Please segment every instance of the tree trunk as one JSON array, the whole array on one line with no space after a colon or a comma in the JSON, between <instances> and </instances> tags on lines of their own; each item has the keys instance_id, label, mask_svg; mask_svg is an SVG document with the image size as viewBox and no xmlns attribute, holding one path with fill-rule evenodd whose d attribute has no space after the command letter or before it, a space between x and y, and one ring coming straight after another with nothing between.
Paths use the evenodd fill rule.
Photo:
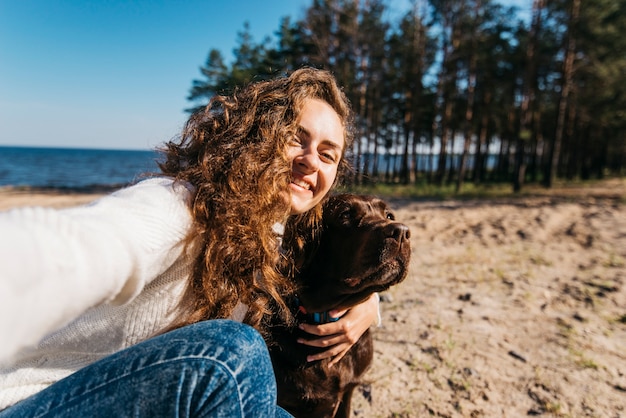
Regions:
<instances>
[{"instance_id":1,"label":"tree trunk","mask_svg":"<svg viewBox=\"0 0 626 418\"><path fill-rule=\"evenodd\" d=\"M470 47L470 59L467 83L467 93L468 97L464 123L465 127L464 132L464 144L458 172L456 187L456 193L459 193L463 185L466 170L466 166L471 144L473 116L475 96L477 64L477 37L476 28L472 29ZM475 25L479 18L479 10L482 5L480 0L476 0L475 5L473 18Z\"/></svg>"},{"instance_id":2,"label":"tree trunk","mask_svg":"<svg viewBox=\"0 0 626 418\"><path fill-rule=\"evenodd\" d=\"M552 155L549 172L545 184L547 188L552 186L557 173L559 162L565 127L569 97L573 82L575 52L576 44L576 38L574 32L575 25L577 24L580 10L580 0L573 0L571 12L568 27L566 51L563 69L563 80L558 109L556 129Z\"/></svg>"},{"instance_id":3,"label":"tree trunk","mask_svg":"<svg viewBox=\"0 0 626 418\"><path fill-rule=\"evenodd\" d=\"M533 108L536 94L535 87L536 83L537 55L536 53L538 37L541 31L542 19L542 11L545 5L544 0L533 0L533 20L531 26L529 37L529 44L527 48L526 59L527 66L525 74L520 112L520 127L517 135L515 165L513 181L513 192L520 192L523 186L525 180L526 166L526 161L525 153L527 144L531 141L532 135L532 124Z\"/></svg>"}]
</instances>

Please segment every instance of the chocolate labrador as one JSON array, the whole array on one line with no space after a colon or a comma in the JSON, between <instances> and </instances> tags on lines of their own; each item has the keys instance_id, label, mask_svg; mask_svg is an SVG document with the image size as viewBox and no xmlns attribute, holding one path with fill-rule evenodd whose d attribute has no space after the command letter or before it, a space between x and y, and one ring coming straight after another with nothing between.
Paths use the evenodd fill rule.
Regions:
<instances>
[{"instance_id":1,"label":"chocolate labrador","mask_svg":"<svg viewBox=\"0 0 626 418\"><path fill-rule=\"evenodd\" d=\"M324 206L321 234L314 247L306 251L307 260L297 274L296 281L298 286L296 305L298 320L319 323L331 321L327 312L333 309L349 308L367 299L372 293L383 291L406 278L410 256L410 233L407 226L395 220L394 214L383 200L377 198L347 194L332 196ZM349 417L351 397L354 389L373 359L373 346L371 334L367 331L341 360L332 367L328 367L328 360L307 363L305 356L323 350L296 343L297 337L314 338L295 327L276 326L272 328L271 335L273 342L269 346L278 385L278 404L296 417Z\"/></svg>"}]
</instances>

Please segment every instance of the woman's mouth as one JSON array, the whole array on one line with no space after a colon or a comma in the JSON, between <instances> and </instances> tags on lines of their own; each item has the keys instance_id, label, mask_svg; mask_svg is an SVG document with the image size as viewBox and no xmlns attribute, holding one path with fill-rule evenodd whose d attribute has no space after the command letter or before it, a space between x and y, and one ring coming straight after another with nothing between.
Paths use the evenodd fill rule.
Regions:
<instances>
[{"instance_id":1,"label":"woman's mouth","mask_svg":"<svg viewBox=\"0 0 626 418\"><path fill-rule=\"evenodd\" d=\"M293 179L291 183L303 189L308 190L312 190L312 184L302 179Z\"/></svg>"}]
</instances>

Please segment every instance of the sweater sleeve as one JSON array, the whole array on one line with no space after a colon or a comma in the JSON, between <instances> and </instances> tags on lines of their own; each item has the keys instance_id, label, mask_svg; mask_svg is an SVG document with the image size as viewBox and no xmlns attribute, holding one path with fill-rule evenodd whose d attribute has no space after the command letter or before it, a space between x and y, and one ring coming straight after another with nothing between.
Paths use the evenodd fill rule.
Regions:
<instances>
[{"instance_id":1,"label":"sweater sleeve","mask_svg":"<svg viewBox=\"0 0 626 418\"><path fill-rule=\"evenodd\" d=\"M145 285L165 271L182 253L182 242L191 224L188 200L191 194L185 186L173 183L170 179L159 178L147 180L102 198L90 205L60 210L45 208L22 208L0 213L0 363L7 360L21 348L38 343L45 335L62 327L91 307L104 303L124 304L138 295Z\"/></svg>"}]
</instances>

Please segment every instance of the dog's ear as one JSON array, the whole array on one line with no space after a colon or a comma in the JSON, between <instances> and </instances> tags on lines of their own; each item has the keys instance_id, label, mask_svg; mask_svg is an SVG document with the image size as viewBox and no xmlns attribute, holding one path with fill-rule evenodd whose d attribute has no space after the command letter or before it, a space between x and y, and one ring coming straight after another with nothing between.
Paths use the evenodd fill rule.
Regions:
<instances>
[{"instance_id":1,"label":"dog's ear","mask_svg":"<svg viewBox=\"0 0 626 418\"><path fill-rule=\"evenodd\" d=\"M351 221L354 214L354 208L352 204L356 195L345 193L331 196L324 206L323 219L323 226L327 228L334 225L341 225L348 226Z\"/></svg>"},{"instance_id":2,"label":"dog's ear","mask_svg":"<svg viewBox=\"0 0 626 418\"><path fill-rule=\"evenodd\" d=\"M300 271L310 264L316 253L318 248L319 248L323 226L318 224L316 227L310 230L308 234L291 235L289 242L289 246L284 248L291 255L296 271Z\"/></svg>"},{"instance_id":3,"label":"dog's ear","mask_svg":"<svg viewBox=\"0 0 626 418\"><path fill-rule=\"evenodd\" d=\"M296 266L299 271L309 266L313 261L319 248L321 239L321 232L313 235L310 240L305 243L299 255L296 259ZM323 228L319 227L320 231Z\"/></svg>"}]
</instances>

